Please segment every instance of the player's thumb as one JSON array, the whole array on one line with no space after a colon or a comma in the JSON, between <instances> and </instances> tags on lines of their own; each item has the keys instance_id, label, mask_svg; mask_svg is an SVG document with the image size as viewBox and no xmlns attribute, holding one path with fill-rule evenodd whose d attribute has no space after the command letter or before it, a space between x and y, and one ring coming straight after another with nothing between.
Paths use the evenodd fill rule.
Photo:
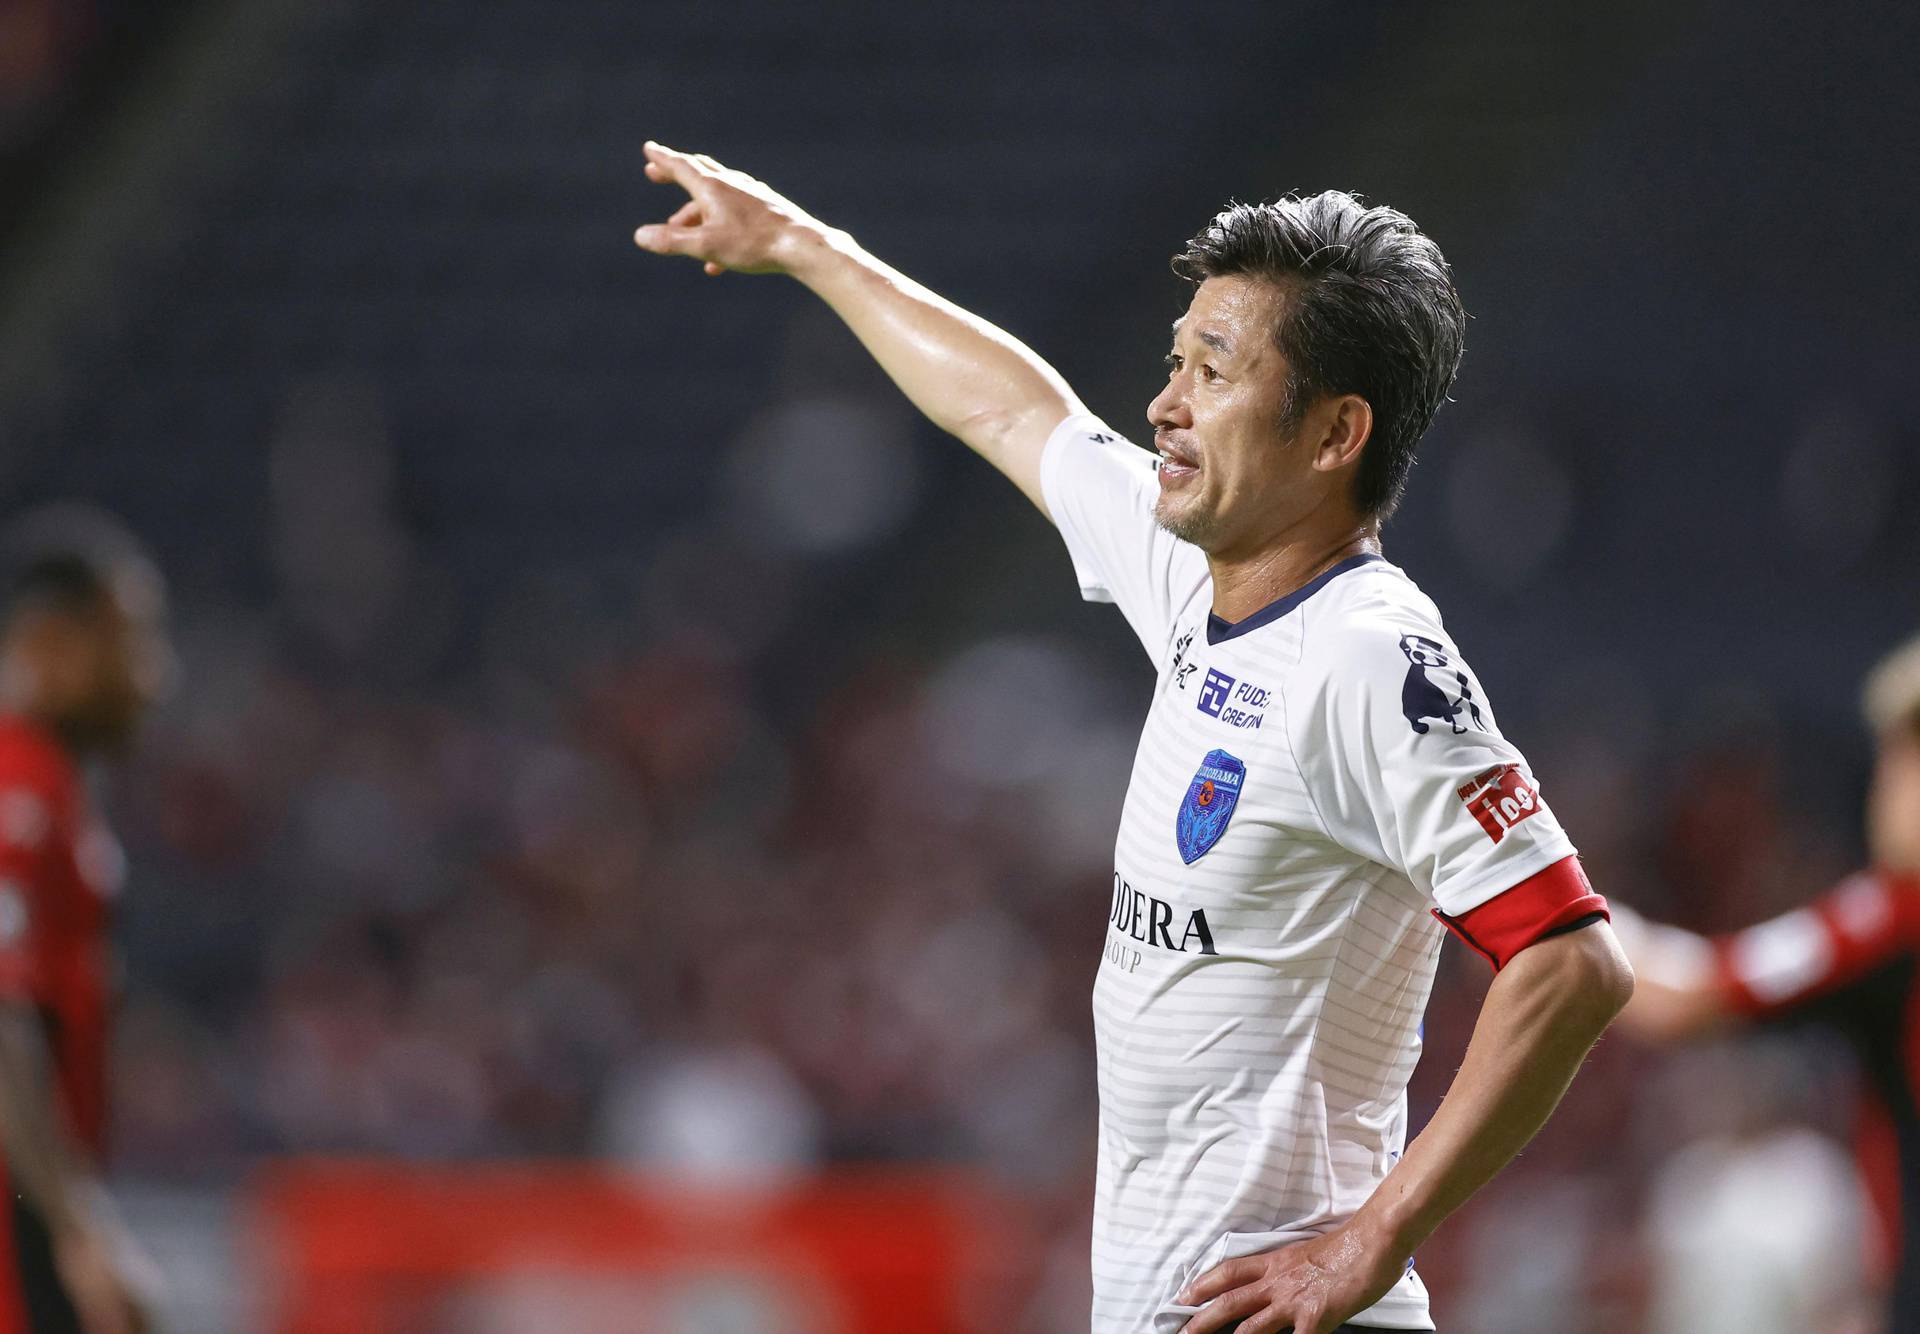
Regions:
<instances>
[{"instance_id":1,"label":"player's thumb","mask_svg":"<svg viewBox=\"0 0 1920 1334\"><path fill-rule=\"evenodd\" d=\"M667 224L650 224L639 227L634 234L635 245L654 254L671 255L689 254L693 252L693 239L697 233L697 228L671 226Z\"/></svg>"}]
</instances>

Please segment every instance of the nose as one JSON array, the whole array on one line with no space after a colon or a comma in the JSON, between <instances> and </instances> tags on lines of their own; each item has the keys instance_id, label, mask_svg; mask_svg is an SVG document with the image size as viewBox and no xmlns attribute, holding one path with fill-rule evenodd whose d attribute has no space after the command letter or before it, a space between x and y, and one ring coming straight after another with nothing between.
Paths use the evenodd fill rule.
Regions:
<instances>
[{"instance_id":1,"label":"nose","mask_svg":"<svg viewBox=\"0 0 1920 1334\"><path fill-rule=\"evenodd\" d=\"M1177 373L1169 377L1167 384L1148 406L1147 415L1150 424L1156 432L1165 429L1189 429L1193 422L1187 401L1185 375Z\"/></svg>"}]
</instances>

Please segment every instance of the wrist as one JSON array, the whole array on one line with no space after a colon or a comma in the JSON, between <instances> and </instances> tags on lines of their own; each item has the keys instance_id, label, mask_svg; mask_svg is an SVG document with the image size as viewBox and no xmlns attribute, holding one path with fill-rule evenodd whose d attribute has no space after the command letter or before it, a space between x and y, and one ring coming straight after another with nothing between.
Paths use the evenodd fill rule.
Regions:
<instances>
[{"instance_id":1,"label":"wrist","mask_svg":"<svg viewBox=\"0 0 1920 1334\"><path fill-rule=\"evenodd\" d=\"M808 287L815 287L830 268L856 248L849 234L809 219L790 226L775 248L775 259L781 270Z\"/></svg>"},{"instance_id":2,"label":"wrist","mask_svg":"<svg viewBox=\"0 0 1920 1334\"><path fill-rule=\"evenodd\" d=\"M1426 1220L1409 1190L1398 1188L1391 1174L1356 1213L1351 1223L1371 1252L1404 1262L1431 1234L1435 1226Z\"/></svg>"}]
</instances>

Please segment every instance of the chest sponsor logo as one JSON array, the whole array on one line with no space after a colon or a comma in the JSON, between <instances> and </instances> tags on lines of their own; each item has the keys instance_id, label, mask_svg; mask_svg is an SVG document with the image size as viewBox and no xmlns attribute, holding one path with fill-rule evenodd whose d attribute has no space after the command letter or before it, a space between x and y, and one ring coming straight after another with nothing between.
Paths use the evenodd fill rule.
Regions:
<instances>
[{"instance_id":1,"label":"chest sponsor logo","mask_svg":"<svg viewBox=\"0 0 1920 1334\"><path fill-rule=\"evenodd\" d=\"M1241 793L1246 773L1244 762L1223 750L1216 749L1207 752L1183 798L1176 816L1176 843L1184 862L1190 865L1208 852L1225 832Z\"/></svg>"},{"instance_id":2,"label":"chest sponsor logo","mask_svg":"<svg viewBox=\"0 0 1920 1334\"><path fill-rule=\"evenodd\" d=\"M1487 769L1457 789L1458 795L1494 843L1500 843L1510 830L1545 807L1517 765L1504 764Z\"/></svg>"},{"instance_id":3,"label":"chest sponsor logo","mask_svg":"<svg viewBox=\"0 0 1920 1334\"><path fill-rule=\"evenodd\" d=\"M1453 666L1443 644L1431 638L1411 633L1401 635L1398 646L1411 663L1402 688L1402 710L1414 733L1423 735L1432 730L1430 720L1448 725L1454 734L1464 734L1469 726L1485 732L1486 726L1467 673Z\"/></svg>"},{"instance_id":4,"label":"chest sponsor logo","mask_svg":"<svg viewBox=\"0 0 1920 1334\"><path fill-rule=\"evenodd\" d=\"M1269 691L1216 669L1209 668L1195 704L1199 711L1235 727L1256 730L1262 726L1265 709L1272 699Z\"/></svg>"},{"instance_id":5,"label":"chest sponsor logo","mask_svg":"<svg viewBox=\"0 0 1920 1334\"><path fill-rule=\"evenodd\" d=\"M1197 707L1200 711L1214 717L1219 716L1228 699L1235 684L1235 678L1217 669L1209 669L1198 696Z\"/></svg>"},{"instance_id":6,"label":"chest sponsor logo","mask_svg":"<svg viewBox=\"0 0 1920 1334\"><path fill-rule=\"evenodd\" d=\"M1175 952L1214 955L1218 953L1203 909L1180 912L1173 905L1135 887L1116 872L1109 922L1115 932L1143 944ZM1104 954L1126 972L1135 971L1143 954L1119 939L1109 939Z\"/></svg>"}]
</instances>

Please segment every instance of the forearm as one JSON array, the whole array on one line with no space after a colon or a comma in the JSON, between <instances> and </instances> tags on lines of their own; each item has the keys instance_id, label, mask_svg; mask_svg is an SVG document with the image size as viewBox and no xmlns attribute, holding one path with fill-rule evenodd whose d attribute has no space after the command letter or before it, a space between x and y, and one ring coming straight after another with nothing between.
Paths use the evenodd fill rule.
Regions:
<instances>
[{"instance_id":1,"label":"forearm","mask_svg":"<svg viewBox=\"0 0 1920 1334\"><path fill-rule=\"evenodd\" d=\"M1445 1218L1504 1167L1534 1135L1556 1107L1592 1045L1628 999L1633 983L1631 970L1605 922L1524 949L1494 979L1457 1077L1433 1118L1356 1218L1356 1225L1379 1232L1397 1255L1411 1254Z\"/></svg>"},{"instance_id":2,"label":"forearm","mask_svg":"<svg viewBox=\"0 0 1920 1334\"><path fill-rule=\"evenodd\" d=\"M58 1123L49 1059L36 1017L19 1007L9 1007L0 1012L0 1150L15 1188L37 1208L50 1230L59 1233L74 1227L82 1210L80 1174Z\"/></svg>"},{"instance_id":3,"label":"forearm","mask_svg":"<svg viewBox=\"0 0 1920 1334\"><path fill-rule=\"evenodd\" d=\"M1012 336L871 256L843 231L809 227L792 242L787 270L829 305L912 402L933 422L956 436L1014 480L1044 512L1046 508L1039 484L1039 455L1049 434L1062 419L1084 408L1053 367Z\"/></svg>"}]
</instances>

